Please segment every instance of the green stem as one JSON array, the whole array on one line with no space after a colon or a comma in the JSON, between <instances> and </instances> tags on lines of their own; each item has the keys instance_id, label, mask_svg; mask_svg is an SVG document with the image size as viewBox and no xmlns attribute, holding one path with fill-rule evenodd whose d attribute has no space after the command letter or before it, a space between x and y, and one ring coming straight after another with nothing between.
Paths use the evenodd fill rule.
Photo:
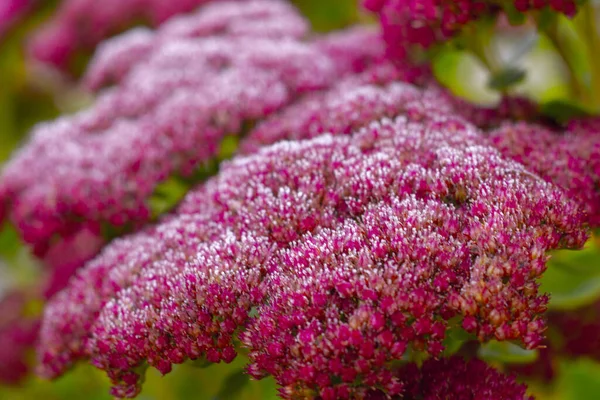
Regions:
<instances>
[{"instance_id":1,"label":"green stem","mask_svg":"<svg viewBox=\"0 0 600 400\"><path fill-rule=\"evenodd\" d=\"M589 91L584 82L582 82L578 74L575 60L570 50L571 46L567 42L567 38L560 34L559 19L555 19L544 31L546 37L550 40L558 54L562 59L568 71L570 84L573 95L578 99L585 103L591 102L591 100Z\"/></svg>"},{"instance_id":2,"label":"green stem","mask_svg":"<svg viewBox=\"0 0 600 400\"><path fill-rule=\"evenodd\" d=\"M594 112L600 112L600 38L596 28L597 10L596 6L589 0L582 7L578 16L574 21L575 26L581 39L585 45L587 52L587 56L590 67L591 78L592 100L590 107Z\"/></svg>"},{"instance_id":3,"label":"green stem","mask_svg":"<svg viewBox=\"0 0 600 400\"><path fill-rule=\"evenodd\" d=\"M500 73L504 67L499 59L489 46L493 34L494 24L489 21L484 21L484 24L473 24L464 30L463 40L468 51L477 58L490 74L493 77ZM499 91L504 96L509 92L506 88Z\"/></svg>"},{"instance_id":4,"label":"green stem","mask_svg":"<svg viewBox=\"0 0 600 400\"><path fill-rule=\"evenodd\" d=\"M497 73L501 70L498 60L490 53L487 45L489 41L483 41L477 33L478 32L466 32L465 42L469 51L487 68L489 72L493 75Z\"/></svg>"}]
</instances>

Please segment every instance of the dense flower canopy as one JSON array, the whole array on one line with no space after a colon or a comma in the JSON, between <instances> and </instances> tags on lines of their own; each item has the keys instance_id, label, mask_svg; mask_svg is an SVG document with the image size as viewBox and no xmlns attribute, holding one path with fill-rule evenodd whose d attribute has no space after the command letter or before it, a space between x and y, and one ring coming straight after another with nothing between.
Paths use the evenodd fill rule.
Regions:
<instances>
[{"instance_id":1,"label":"dense flower canopy","mask_svg":"<svg viewBox=\"0 0 600 400\"><path fill-rule=\"evenodd\" d=\"M269 114L295 99L299 94L326 87L348 69L345 63L356 49L350 48L345 53L338 33L330 46L326 40L313 44L300 41L306 30L306 24L289 5L279 1L248 1L241 6L225 3L210 6L198 15L191 15L167 24L155 34L144 31L135 31L115 40L101 51L88 76L91 86L122 80L117 87L103 92L94 107L78 114L40 125L34 130L32 139L3 170L0 186L0 216L10 207L10 218L28 243L33 244L37 254L46 254L55 235L70 236L84 230L98 231L104 223L120 226L129 223L141 224L149 218L148 199L158 183L173 174L191 175L195 169L215 156L222 138L227 135L243 133L246 125ZM364 30L360 35L374 37L372 31ZM329 50L344 61L337 64ZM364 58L364 51L355 58Z\"/></svg>"},{"instance_id":2,"label":"dense flower canopy","mask_svg":"<svg viewBox=\"0 0 600 400\"><path fill-rule=\"evenodd\" d=\"M188 195L176 215L136 235L115 242L78 274L77 278L47 308L42 334L43 374L56 375L76 359L90 357L95 365L108 371L120 396L137 393L138 367L146 361L166 374L171 364L203 357L212 362L230 361L236 354L232 339L239 328L248 327L241 340L250 350L252 375L272 374L283 387L282 393L291 399L306 393L362 395L372 387L384 387L387 394L400 394L404 384L389 371L388 362L400 359L408 346L439 356L448 320L459 314L464 327L482 339L519 339L528 347L538 346L545 325L539 317L548 298L538 295L535 280L545 269L546 249L581 246L585 238L578 209L557 190L515 163L502 159L469 123L423 105L420 110L400 118L376 120L351 136L322 136L309 141L285 142L224 166L219 175ZM407 98L419 91L403 84L395 91ZM324 377L321 368L335 371L342 383ZM348 366L358 355L362 361L350 373ZM329 350L324 353L313 351L324 346ZM249 320L252 309L258 315Z\"/></svg>"},{"instance_id":3,"label":"dense flower canopy","mask_svg":"<svg viewBox=\"0 0 600 400\"><path fill-rule=\"evenodd\" d=\"M105 38L142 20L159 28L135 28L101 43L80 83L97 96L90 108L34 127L30 140L12 158L0 173L0 222L8 222L49 268L42 321L19 313L0 313L0 340L16 344L0 350L0 379L16 381L28 371L24 359L35 340L39 375L56 379L79 361L88 361L108 374L115 397L138 396L148 366L166 375L175 365L192 360L201 365L232 361L242 352L248 361L245 372L254 379L273 377L284 399L445 399L527 399L525 385L491 367L477 351L488 342L534 350L546 345L548 295L539 289L552 250L583 248L591 228L600 226L600 124L597 118L571 119L563 125L549 119L540 105L505 89L495 107L479 107L459 98L436 82L431 66L403 56L413 43L426 47L456 35L481 16L498 15L504 5L519 13L546 9L572 16L577 8L574 1L458 1L370 0L364 4L381 16L383 32L363 25L324 35L312 33L307 21L288 2L276 0L215 1L187 14L204 0L173 1L124 0L101 4L87 0L67 0L33 44L36 57L63 67L80 48L92 48ZM563 346L543 349L540 366L556 353L598 355L596 304L571 313L549 312L551 330L564 336ZM185 182L176 208L152 209L153 201L171 181ZM233 159L223 161L221 146L234 136ZM0 306L21 310L24 299L8 297ZM450 336L458 330L465 336L453 350Z\"/></svg>"},{"instance_id":4,"label":"dense flower canopy","mask_svg":"<svg viewBox=\"0 0 600 400\"><path fill-rule=\"evenodd\" d=\"M38 60L60 68L66 68L78 51L90 51L103 40L137 23L142 22L157 26L175 15L192 11L198 6L209 2L209 0L105 0L101 1L89 0L63 0L51 19L32 36L30 46L30 52Z\"/></svg>"}]
</instances>

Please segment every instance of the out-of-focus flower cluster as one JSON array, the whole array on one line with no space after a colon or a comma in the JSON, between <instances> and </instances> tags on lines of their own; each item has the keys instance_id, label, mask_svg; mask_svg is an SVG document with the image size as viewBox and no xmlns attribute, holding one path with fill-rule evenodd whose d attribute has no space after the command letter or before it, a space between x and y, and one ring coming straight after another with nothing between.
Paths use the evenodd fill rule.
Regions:
<instances>
[{"instance_id":1,"label":"out-of-focus flower cluster","mask_svg":"<svg viewBox=\"0 0 600 400\"><path fill-rule=\"evenodd\" d=\"M554 334L560 335L559 343L554 351L573 357L589 357L600 360L600 318L600 302L597 301L592 304L573 310L558 312L548 312L548 321L552 328Z\"/></svg>"},{"instance_id":2,"label":"out-of-focus flower cluster","mask_svg":"<svg viewBox=\"0 0 600 400\"><path fill-rule=\"evenodd\" d=\"M352 71L345 63L353 58L353 47L344 52L344 41L337 34L330 43L325 39L313 44L301 41L307 30L306 22L286 3L275 1L249 1L242 4L226 3L207 6L202 13L190 15L169 23L155 33L139 29L116 39L102 48L87 77L90 87L115 82L119 85L102 93L96 104L86 111L37 126L31 140L4 169L0 186L0 218L6 211L26 242L33 244L37 255L45 255L59 236L70 240L82 231L99 232L104 223L120 226L128 223L143 224L149 217L148 199L158 183L173 174L189 175L217 153L220 141L225 135L243 133L247 124L269 114L294 100L299 94L326 87L342 75ZM365 43L377 37L374 32L365 30L352 33L352 39L362 35ZM374 51L370 48L356 55L357 62Z\"/></svg>"},{"instance_id":3,"label":"out-of-focus flower cluster","mask_svg":"<svg viewBox=\"0 0 600 400\"><path fill-rule=\"evenodd\" d=\"M482 361L475 359L466 362L458 357L453 357L439 361L427 360L420 370L413 365L403 368L402 373L411 377L407 379L408 385L405 396L409 399L495 399L509 400L534 399L527 396L525 385L515 383L514 377L501 375Z\"/></svg>"},{"instance_id":4,"label":"out-of-focus flower cluster","mask_svg":"<svg viewBox=\"0 0 600 400\"><path fill-rule=\"evenodd\" d=\"M600 306L600 302L596 301L591 304L571 310L552 311L548 312L547 317L549 329L549 339L546 340L537 360L531 364L519 365L511 365L509 369L513 372L525 377L538 380L547 383L552 381L560 373L559 358L574 359L582 357L600 361Z\"/></svg>"},{"instance_id":5,"label":"out-of-focus flower cluster","mask_svg":"<svg viewBox=\"0 0 600 400\"><path fill-rule=\"evenodd\" d=\"M0 5L0 40L11 27L20 17L26 13L28 9L32 6L33 0L4 0Z\"/></svg>"},{"instance_id":6,"label":"out-of-focus flower cluster","mask_svg":"<svg viewBox=\"0 0 600 400\"><path fill-rule=\"evenodd\" d=\"M557 12L572 16L577 12L576 0L517 0L505 2L493 0L363 0L365 8L377 13L380 17L385 37L389 47L390 55L401 59L406 56L406 50L413 45L417 45L427 48L436 43L445 41L460 33L465 26L474 21L497 13L507 6L512 7L519 12L526 12L534 10L540 10L548 7Z\"/></svg>"},{"instance_id":7,"label":"out-of-focus flower cluster","mask_svg":"<svg viewBox=\"0 0 600 400\"><path fill-rule=\"evenodd\" d=\"M23 315L25 310L28 299L26 293L15 291L4 296L0 301L0 382L12 384L18 383L29 371L29 363L27 359L32 357L33 350L33 345L37 339L39 327L39 319Z\"/></svg>"},{"instance_id":8,"label":"out-of-focus flower cluster","mask_svg":"<svg viewBox=\"0 0 600 400\"><path fill-rule=\"evenodd\" d=\"M142 23L157 26L175 15L189 12L201 5L209 2L209 0L105 0L101 1L89 0L63 0L50 20L34 34L29 45L32 56L38 60L60 68L66 68L78 51L92 51L102 40L130 28L135 24Z\"/></svg>"}]
</instances>

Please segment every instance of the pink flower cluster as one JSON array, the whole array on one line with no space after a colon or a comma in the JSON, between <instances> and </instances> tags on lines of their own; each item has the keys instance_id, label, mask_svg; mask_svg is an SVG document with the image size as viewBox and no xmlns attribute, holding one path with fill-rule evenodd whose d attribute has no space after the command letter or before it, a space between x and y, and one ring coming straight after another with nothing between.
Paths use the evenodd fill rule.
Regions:
<instances>
[{"instance_id":1,"label":"pink flower cluster","mask_svg":"<svg viewBox=\"0 0 600 400\"><path fill-rule=\"evenodd\" d=\"M5 212L28 243L33 244L37 255L46 254L59 236L71 239L83 231L99 232L103 225L144 224L149 218L148 200L158 183L175 174L190 175L201 165L214 157L224 136L243 133L252 122L261 119L295 100L302 94L327 87L346 73L358 71L372 59L382 56L382 47L376 32L367 29L321 38L315 42L302 42L308 25L290 5L274 0L254 0L241 3L221 2L207 6L199 13L172 20L155 33L143 30L134 31L103 45L87 76L87 82L95 88L116 81L118 85L103 92L93 108L36 127L28 144L17 153L3 171L0 181L0 218ZM374 42L380 46L356 46L357 37L363 44ZM347 61L355 59L354 67L348 68Z\"/></svg>"},{"instance_id":2,"label":"pink flower cluster","mask_svg":"<svg viewBox=\"0 0 600 400\"><path fill-rule=\"evenodd\" d=\"M566 190L568 194L583 204L587 212L589 225L594 226L600 226L600 124L598 119L573 121L564 131L558 131L540 125L523 123L508 123L490 132L490 138L495 147L499 149L502 154L523 164L536 173Z\"/></svg>"},{"instance_id":3,"label":"pink flower cluster","mask_svg":"<svg viewBox=\"0 0 600 400\"><path fill-rule=\"evenodd\" d=\"M436 43L445 41L457 35L466 25L487 15L494 14L501 10L504 5L502 1L494 0L363 0L364 7L379 14L386 40L388 44L390 55L400 59L405 58L407 49L414 44L427 48ZM513 6L519 11L524 12L549 7L558 12L571 16L575 15L577 8L575 0L513 0Z\"/></svg>"},{"instance_id":4,"label":"pink flower cluster","mask_svg":"<svg viewBox=\"0 0 600 400\"><path fill-rule=\"evenodd\" d=\"M420 111L416 100L411 112L371 113L372 122L348 135L322 135L311 140L283 142L225 164L218 175L187 195L177 213L135 235L116 240L75 276L68 287L51 301L45 312L40 344L41 374L56 377L77 359L90 358L93 364L107 371L117 396L134 396L139 390L140 375L147 363L166 374L174 364L190 359L230 362L236 355L235 336L250 350L249 372L256 377L272 374L280 385L283 398L357 398L377 388L387 395L400 395L408 388L406 375L397 375L389 363L402 359L408 348L438 357L450 318L458 317L465 329L482 339L520 340L529 348L537 347L542 337L546 297L538 294L536 280L545 269L546 250L562 247L580 247L585 240L580 212L563 193L514 162L503 159L470 124L424 102ZM408 85L391 86L388 95L401 101L426 96ZM366 85L364 92L373 91L385 111L387 97ZM340 109L357 107L350 96L341 98Z\"/></svg>"},{"instance_id":5,"label":"pink flower cluster","mask_svg":"<svg viewBox=\"0 0 600 400\"><path fill-rule=\"evenodd\" d=\"M94 91L108 84L119 84L134 67L172 45L185 39L205 39L214 37L233 40L261 38L274 40L281 39L301 40L309 31L308 23L294 8L282 1L253 0L240 3L234 1L218 2L205 6L198 12L180 16L166 23L155 31L145 28L136 28L114 38L107 40L100 45L84 77L86 85ZM367 44L375 40L361 31L356 35ZM362 55L370 51L378 51L376 46L374 50L364 50L356 49L356 54ZM340 47L347 48L350 44L342 43ZM228 67L224 63L223 68Z\"/></svg>"},{"instance_id":6,"label":"pink flower cluster","mask_svg":"<svg viewBox=\"0 0 600 400\"><path fill-rule=\"evenodd\" d=\"M533 400L533 397L526 395L526 387L522 384L518 384L513 376L502 375L482 361L475 359L465 361L457 357L437 361L431 360L426 361L420 370L413 365L402 369L402 373L408 375L405 397L409 399L457 399L474 400L478 399L499 400L521 400L526 399Z\"/></svg>"},{"instance_id":7,"label":"pink flower cluster","mask_svg":"<svg viewBox=\"0 0 600 400\"><path fill-rule=\"evenodd\" d=\"M428 112L453 114L458 115L484 130L498 127L508 121L537 121L540 117L537 105L522 97L504 97L496 107L491 108L479 107L453 96L449 91L432 83L429 71L416 67L397 68L385 63L379 63L365 71L342 80L328 90L311 93L293 104L269 116L255 126L241 142L240 149L242 153L251 153L265 145L275 143L282 140L294 140L312 138L327 132L334 132L338 134L348 134L376 119L403 114L416 118L425 118ZM401 82L419 83L429 88L423 92Z\"/></svg>"},{"instance_id":8,"label":"pink flower cluster","mask_svg":"<svg viewBox=\"0 0 600 400\"><path fill-rule=\"evenodd\" d=\"M399 115L407 115L414 119L426 119L429 111L435 114L451 113L453 108L451 103L440 100L439 93L435 90L422 91L402 81L406 81L413 75L398 75L398 70L392 68L388 69L381 65L382 69L369 69L365 73L354 75L340 82L330 90L310 94L279 112L268 117L251 130L241 143L240 148L242 153L251 153L266 145L285 140L298 140L312 138L329 132L337 134L349 134L369 124L374 120Z\"/></svg>"},{"instance_id":9,"label":"pink flower cluster","mask_svg":"<svg viewBox=\"0 0 600 400\"><path fill-rule=\"evenodd\" d=\"M29 46L33 56L40 61L65 69L78 51L91 51L103 40L128 28L137 23L144 23L156 26L178 14L190 12L200 5L210 2L207 0L105 0L101 1L89 0L63 0L55 13L47 24L34 33Z\"/></svg>"}]
</instances>

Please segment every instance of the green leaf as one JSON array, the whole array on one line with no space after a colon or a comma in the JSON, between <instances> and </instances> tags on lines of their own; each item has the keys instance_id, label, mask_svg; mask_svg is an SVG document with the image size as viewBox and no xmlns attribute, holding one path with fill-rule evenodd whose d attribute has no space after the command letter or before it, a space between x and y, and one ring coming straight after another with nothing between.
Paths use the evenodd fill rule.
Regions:
<instances>
[{"instance_id":1,"label":"green leaf","mask_svg":"<svg viewBox=\"0 0 600 400\"><path fill-rule=\"evenodd\" d=\"M537 15L536 20L537 25L539 30L544 31L553 27L557 22L559 14L550 8L546 7L540 11Z\"/></svg>"},{"instance_id":2,"label":"green leaf","mask_svg":"<svg viewBox=\"0 0 600 400\"><path fill-rule=\"evenodd\" d=\"M217 158L219 160L223 160L231 158L237 150L239 142L239 136L235 135L229 135L224 137L220 144L220 147Z\"/></svg>"},{"instance_id":3,"label":"green leaf","mask_svg":"<svg viewBox=\"0 0 600 400\"><path fill-rule=\"evenodd\" d=\"M4 223L6 224L0 225L0 257L6 260L11 260L17 257L22 245L21 241L18 234L16 230L13 226L8 223Z\"/></svg>"},{"instance_id":4,"label":"green leaf","mask_svg":"<svg viewBox=\"0 0 600 400\"><path fill-rule=\"evenodd\" d=\"M186 363L191 366L195 368L204 369L210 367L214 365L214 363L202 358L194 360L190 360Z\"/></svg>"},{"instance_id":5,"label":"green leaf","mask_svg":"<svg viewBox=\"0 0 600 400\"><path fill-rule=\"evenodd\" d=\"M556 310L564 310L575 309L592 303L600 298L600 249L595 239L590 239L583 250L576 251L570 250L561 250L553 253L552 257L548 263L548 268L542 277L540 290L551 294L549 309Z\"/></svg>"},{"instance_id":6,"label":"green leaf","mask_svg":"<svg viewBox=\"0 0 600 400\"><path fill-rule=\"evenodd\" d=\"M476 339L475 336L465 331L460 325L458 321L447 331L446 336L443 343L445 348L444 352L444 356L448 357L458 352L465 343Z\"/></svg>"},{"instance_id":7,"label":"green leaf","mask_svg":"<svg viewBox=\"0 0 600 400\"><path fill-rule=\"evenodd\" d=\"M157 185L152 195L148 201L153 219L168 212L176 206L186 194L190 187L187 183L175 176L173 176Z\"/></svg>"},{"instance_id":8,"label":"green leaf","mask_svg":"<svg viewBox=\"0 0 600 400\"><path fill-rule=\"evenodd\" d=\"M542 105L541 112L552 119L562 124L567 122L574 118L589 116L588 112L583 105L570 101L562 99L556 99L558 100L553 100Z\"/></svg>"},{"instance_id":9,"label":"green leaf","mask_svg":"<svg viewBox=\"0 0 600 400\"><path fill-rule=\"evenodd\" d=\"M505 90L517 84L522 82L526 76L526 72L520 68L509 67L504 69L492 76L488 83L488 86L493 89L501 91Z\"/></svg>"},{"instance_id":10,"label":"green leaf","mask_svg":"<svg viewBox=\"0 0 600 400\"><path fill-rule=\"evenodd\" d=\"M221 387L219 391L213 400L233 400L239 398L245 387L250 383L250 379L243 369L241 369L232 373L226 378Z\"/></svg>"},{"instance_id":11,"label":"green leaf","mask_svg":"<svg viewBox=\"0 0 600 400\"><path fill-rule=\"evenodd\" d=\"M299 8L301 12L311 23L314 29L318 31L328 31L341 28L356 23L360 17L357 0L337 0L333 1L313 0L293 0L294 5Z\"/></svg>"},{"instance_id":12,"label":"green leaf","mask_svg":"<svg viewBox=\"0 0 600 400\"><path fill-rule=\"evenodd\" d=\"M517 10L513 2L509 1L504 3L504 10L507 17L511 25L523 25L526 21L526 14Z\"/></svg>"},{"instance_id":13,"label":"green leaf","mask_svg":"<svg viewBox=\"0 0 600 400\"><path fill-rule=\"evenodd\" d=\"M494 340L484 344L479 348L478 353L479 358L489 362L495 362L515 364L526 364L534 362L538 356L537 350L527 350L517 345L510 342L504 341L500 342Z\"/></svg>"},{"instance_id":14,"label":"green leaf","mask_svg":"<svg viewBox=\"0 0 600 400\"><path fill-rule=\"evenodd\" d=\"M561 371L566 381L564 399L590 400L597 399L600 392L600 364L591 360L580 359L574 362L567 362L562 365Z\"/></svg>"}]
</instances>

